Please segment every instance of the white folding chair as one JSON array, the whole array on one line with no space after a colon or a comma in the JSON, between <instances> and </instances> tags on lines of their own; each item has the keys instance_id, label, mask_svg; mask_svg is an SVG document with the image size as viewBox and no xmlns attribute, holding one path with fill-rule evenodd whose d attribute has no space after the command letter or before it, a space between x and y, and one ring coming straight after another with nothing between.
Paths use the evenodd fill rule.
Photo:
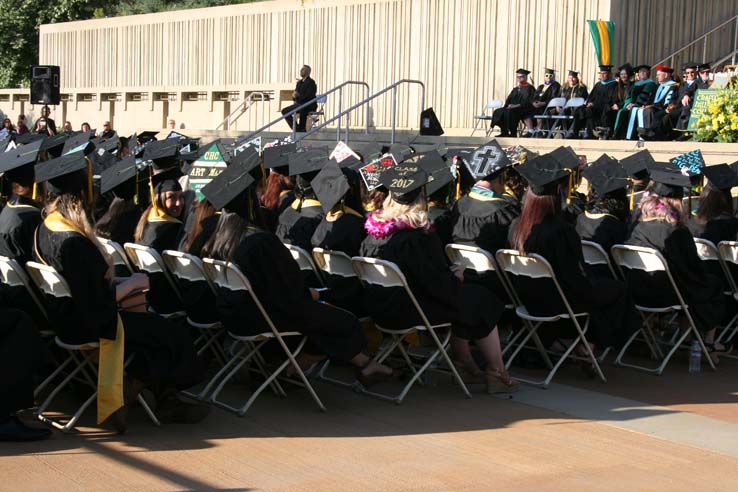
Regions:
<instances>
[{"instance_id":1,"label":"white folding chair","mask_svg":"<svg viewBox=\"0 0 738 492\"><path fill-rule=\"evenodd\" d=\"M113 260L114 266L121 267L126 270L129 274L133 274L133 269L123 248L120 244L114 241L104 238L98 236L97 238L102 245Z\"/></svg>"},{"instance_id":2,"label":"white folding chair","mask_svg":"<svg viewBox=\"0 0 738 492\"><path fill-rule=\"evenodd\" d=\"M452 264L462 266L467 269L473 270L480 274L491 273L497 276L510 302L504 306L509 310L514 310L521 305L516 292L508 284L507 280L500 271L492 254L480 247L451 243L445 247L446 254ZM530 332L532 327L528 320L521 319L526 330L518 330L507 342L502 351L503 357L516 344L526 331ZM532 338L536 348L549 368L553 367L551 362L537 334L533 333ZM510 365L509 360L505 367L509 369Z\"/></svg>"},{"instance_id":3,"label":"white folding chair","mask_svg":"<svg viewBox=\"0 0 738 492\"><path fill-rule=\"evenodd\" d=\"M592 364L602 382L607 382L605 377L586 337L586 333L589 327L590 315L586 312L575 313L559 284L554 272L548 261L540 255L534 254L525 255L515 250L499 250L496 255L497 262L509 285L514 289L514 284L510 278L510 275L535 279L548 279L555 287L564 307L565 312L547 316L538 316L532 315L524 304L516 308L516 314L521 318L527 320L533 324L532 328L511 356L509 362L511 363L526 343L544 323L556 322L563 319L569 320L576 329L577 335L574 341L563 353L544 379L536 381L519 378L523 382L547 388L559 368L567 358L586 361ZM583 357L572 354L578 344L584 347L587 355Z\"/></svg>"},{"instance_id":4,"label":"white folding chair","mask_svg":"<svg viewBox=\"0 0 738 492\"><path fill-rule=\"evenodd\" d=\"M301 382L287 380L290 382L306 388L315 402L321 410L325 412L325 407L295 359L305 345L307 337L296 331L280 332L254 292L249 281L235 264L209 258L204 258L203 263L206 273L217 287L229 290L246 292L269 327L269 331L249 336L239 335L229 332L230 337L243 345L211 380L202 392L206 395L219 380L221 381L209 397L209 401L242 416L246 413L258 396L269 386L280 396L286 396L277 379L289 364L295 371ZM248 362L253 359L265 377L265 381L258 387L241 407L235 407L218 400L218 396L230 379ZM270 373L269 373L260 352L263 345L272 340L276 340L286 356L286 360ZM283 339L287 337L301 337L295 349L290 350Z\"/></svg>"},{"instance_id":5,"label":"white folding chair","mask_svg":"<svg viewBox=\"0 0 738 492\"><path fill-rule=\"evenodd\" d=\"M98 355L99 342L91 342L83 344L67 344L57 336L54 341L61 348L67 351L69 357L60 368L66 367L70 362L74 367L61 382L51 392L36 410L35 415L41 420L65 432L73 431L78 420L84 412L97 397L97 368L93 361ZM49 406L60 391L79 375L95 392L81 405L66 424L45 415L44 412ZM26 265L30 276L40 291L46 295L56 298L67 298L71 301L72 296L71 291L66 281L53 267L29 261ZM137 398L151 420L156 426L161 424L143 397L139 394ZM133 359L133 354L125 358L124 369L128 366Z\"/></svg>"},{"instance_id":6,"label":"white folding chair","mask_svg":"<svg viewBox=\"0 0 738 492\"><path fill-rule=\"evenodd\" d=\"M551 129L553 122L557 120L554 116L558 116L555 110L560 107L564 107L567 101L565 97L555 97L548 102L542 114L533 116L535 120L546 122L545 123L547 127L539 129L537 127L534 131L534 136L538 136L539 134L543 134L547 136L550 136Z\"/></svg>"},{"instance_id":7,"label":"white folding chair","mask_svg":"<svg viewBox=\"0 0 738 492\"><path fill-rule=\"evenodd\" d=\"M738 303L738 288L728 264L738 266L738 242L734 241L723 241L718 244L718 251L731 291L730 295ZM718 343L730 342L735 336L738 331L738 315L737 313L724 328L716 339ZM720 357L725 357L736 358L736 356L730 355L723 355Z\"/></svg>"},{"instance_id":8,"label":"white folding chair","mask_svg":"<svg viewBox=\"0 0 738 492\"><path fill-rule=\"evenodd\" d=\"M636 270L653 273L663 272L668 280L671 288L677 299L678 303L674 305L663 307L644 306L636 304L636 308L644 319L640 328L629 339L622 348L615 361L616 365L633 368L661 375L673 355L682 345L690 334L698 340L701 348L711 368L716 369L696 327L688 307L683 298L673 278L666 262L660 252L654 249L627 245L614 245L611 250L613 258L623 278L628 279L627 271ZM663 342L659 340L658 336L651 323L656 316L672 314L671 321L680 314L684 315L689 325L679 337L668 344L672 347L665 356L660 346ZM653 368L622 362L627 350L640 334L648 346L654 359L661 361L658 367Z\"/></svg>"},{"instance_id":9,"label":"white folding chair","mask_svg":"<svg viewBox=\"0 0 738 492\"><path fill-rule=\"evenodd\" d=\"M131 262L139 271L151 274L161 274L166 280L173 294L180 303L182 302L182 297L178 286L168 270L162 258L157 251L150 247L134 243L125 243L124 248ZM156 313L166 318L179 318L187 316L185 311L180 310L169 313Z\"/></svg>"},{"instance_id":10,"label":"white folding chair","mask_svg":"<svg viewBox=\"0 0 738 492\"><path fill-rule=\"evenodd\" d=\"M493 114L495 110L503 107L505 103L501 100L493 100L488 102L484 105L480 114L478 115L474 115L475 125L473 130L470 136L473 136L479 126L480 122L487 122L493 120ZM486 132L486 136L489 137L493 129L487 124Z\"/></svg>"},{"instance_id":11,"label":"white folding chair","mask_svg":"<svg viewBox=\"0 0 738 492\"><path fill-rule=\"evenodd\" d=\"M564 106L561 114L553 115L552 119L556 121L547 138L553 138L554 135L559 135L566 136L571 129L574 123L574 111L585 104L585 99L580 97L576 97L568 100Z\"/></svg>"},{"instance_id":12,"label":"white folding chair","mask_svg":"<svg viewBox=\"0 0 738 492\"><path fill-rule=\"evenodd\" d=\"M602 246L592 241L582 240L581 242L584 260L587 265L594 266L600 266L605 265L614 279L618 279L617 275L613 267L609 256Z\"/></svg>"},{"instance_id":13,"label":"white folding chair","mask_svg":"<svg viewBox=\"0 0 738 492\"><path fill-rule=\"evenodd\" d=\"M305 250L292 244L284 243L284 245L289 251L295 261L297 262L300 269L305 272L312 272L316 277L322 288L325 288L325 283L320 270L317 267L311 255Z\"/></svg>"},{"instance_id":14,"label":"white folding chair","mask_svg":"<svg viewBox=\"0 0 738 492\"><path fill-rule=\"evenodd\" d=\"M308 113L307 118L306 126L306 130L310 130L313 126L319 123L320 119L324 117L325 111L324 107L327 101L327 95L321 95L316 98L317 107L316 110Z\"/></svg>"},{"instance_id":15,"label":"white folding chair","mask_svg":"<svg viewBox=\"0 0 738 492\"><path fill-rule=\"evenodd\" d=\"M201 259L193 255L173 250L165 250L162 255L162 259L173 276L179 280L182 284L204 282L208 287L214 296L218 295L211 280L206 273ZM201 355L205 350L210 349L215 357L225 364L225 355L219 341L224 331L221 321L206 323L196 322L187 315L187 323L199 331L200 335L194 342L196 346L202 344L198 349L197 354Z\"/></svg>"},{"instance_id":16,"label":"white folding chair","mask_svg":"<svg viewBox=\"0 0 738 492\"><path fill-rule=\"evenodd\" d=\"M386 400L393 401L397 404L401 404L411 387L418 381L425 371L430 369L435 360L440 356L444 361L467 398L472 397L447 352L451 335L451 323L447 322L434 325L430 322L412 292L404 275L394 263L374 258L362 257L352 257L353 268L360 279L367 284L384 288L390 288L397 287L402 288L413 304L423 324L400 329L390 329L375 325L379 331L391 337L392 341L376 354L375 361L381 363L385 360L397 349L413 374L397 397L374 392L362 387L362 392ZM436 348L419 368L413 363L411 357L403 346L403 342L408 335L422 331L427 332L434 343ZM441 340L437 333L438 329L445 329L446 333Z\"/></svg>"}]
</instances>

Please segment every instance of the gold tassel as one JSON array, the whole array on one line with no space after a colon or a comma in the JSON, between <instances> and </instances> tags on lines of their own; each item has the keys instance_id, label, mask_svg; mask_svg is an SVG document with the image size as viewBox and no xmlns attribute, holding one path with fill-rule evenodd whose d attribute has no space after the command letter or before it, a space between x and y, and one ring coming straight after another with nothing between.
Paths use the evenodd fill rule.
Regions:
<instances>
[{"instance_id":1,"label":"gold tassel","mask_svg":"<svg viewBox=\"0 0 738 492\"><path fill-rule=\"evenodd\" d=\"M459 170L457 169L456 181L455 192L455 199L458 201L460 199L461 195L460 183L461 179L461 174Z\"/></svg>"},{"instance_id":2,"label":"gold tassel","mask_svg":"<svg viewBox=\"0 0 738 492\"><path fill-rule=\"evenodd\" d=\"M630 193L629 208L631 212L634 208L634 199L635 187L636 185L635 180L631 179L628 180L631 181L631 191Z\"/></svg>"},{"instance_id":3,"label":"gold tassel","mask_svg":"<svg viewBox=\"0 0 738 492\"><path fill-rule=\"evenodd\" d=\"M134 200L134 204L139 205L140 200L139 197L139 179L138 172L137 170L135 177L135 189Z\"/></svg>"},{"instance_id":4,"label":"gold tassel","mask_svg":"<svg viewBox=\"0 0 738 492\"><path fill-rule=\"evenodd\" d=\"M92 161L88 157L84 157L87 162L87 177L88 185L87 189L88 195L88 203L91 204L94 202L93 189L92 165Z\"/></svg>"},{"instance_id":5,"label":"gold tassel","mask_svg":"<svg viewBox=\"0 0 738 492\"><path fill-rule=\"evenodd\" d=\"M32 198L34 201L37 200L38 192L38 183L35 181L34 181L32 193Z\"/></svg>"}]
</instances>

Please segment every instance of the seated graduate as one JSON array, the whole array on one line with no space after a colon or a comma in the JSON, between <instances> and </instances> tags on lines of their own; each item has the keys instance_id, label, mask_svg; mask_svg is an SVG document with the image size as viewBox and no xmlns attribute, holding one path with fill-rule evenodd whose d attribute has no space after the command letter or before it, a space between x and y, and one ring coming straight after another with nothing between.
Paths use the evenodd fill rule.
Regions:
<instances>
[{"instance_id":1,"label":"seated graduate","mask_svg":"<svg viewBox=\"0 0 738 492\"><path fill-rule=\"evenodd\" d=\"M657 168L657 164L651 155L649 151L645 149L628 156L618 161L627 174L630 182L629 197L629 207L631 210L631 224L635 223L640 212L639 204L645 195L650 179L649 174L652 169Z\"/></svg>"},{"instance_id":2,"label":"seated graduate","mask_svg":"<svg viewBox=\"0 0 738 492\"><path fill-rule=\"evenodd\" d=\"M524 120L527 130L521 137L528 138L534 136L533 126L534 120L533 116L538 115L542 115L551 99L561 96L561 84L555 78L555 69L545 68L544 77L544 84L539 85L534 95L531 103L532 109ZM538 129L542 128L543 120L538 120L537 125Z\"/></svg>"},{"instance_id":3,"label":"seated graduate","mask_svg":"<svg viewBox=\"0 0 738 492\"><path fill-rule=\"evenodd\" d=\"M516 75L518 83L512 90L506 99L503 107L494 111L490 127L499 126L501 130L499 137L516 137L519 122L529 116L533 108L532 103L535 90L527 81L530 71L521 68L516 71Z\"/></svg>"},{"instance_id":4,"label":"seated graduate","mask_svg":"<svg viewBox=\"0 0 738 492\"><path fill-rule=\"evenodd\" d=\"M356 317L349 312L317 301L318 293L306 287L298 265L276 235L261 228L253 222L258 203L252 188L254 180L244 163L230 166L201 190L216 209L223 209L215 234L203 249L203 256L233 262L250 281L256 295L267 311L278 329L284 331L298 331L308 336L308 344L296 359L302 368L307 368L326 357L339 362L355 365L357 378L364 386L391 377L393 373L391 368L375 362L362 352L367 344ZM270 330L247 293L222 290L217 303L218 311L226 329L236 334L253 335Z\"/></svg>"},{"instance_id":5,"label":"seated graduate","mask_svg":"<svg viewBox=\"0 0 738 492\"><path fill-rule=\"evenodd\" d=\"M591 191L583 214L579 215L576 222L576 230L582 240L592 241L598 244L609 254L612 246L616 244L623 244L628 236L630 213L626 191L629 181L626 173L617 160L604 155L583 171L583 175L591 185ZM589 272L611 276L609 269L603 265L603 270L586 265Z\"/></svg>"},{"instance_id":6,"label":"seated graduate","mask_svg":"<svg viewBox=\"0 0 738 492\"><path fill-rule=\"evenodd\" d=\"M426 170L433 179L426 186L428 209L428 215L435 231L444 246L452 242L452 215L450 205L453 201L455 179L449 164L439 157L437 160L433 155L432 158L433 164Z\"/></svg>"},{"instance_id":7,"label":"seated graduate","mask_svg":"<svg viewBox=\"0 0 738 492\"><path fill-rule=\"evenodd\" d=\"M645 139L670 140L673 138L673 129L669 115L672 111L676 113L677 103L676 105L679 85L672 77L673 72L673 68L662 65L655 66L656 72L656 79L659 84L652 102L641 109L639 114L638 129L638 135Z\"/></svg>"},{"instance_id":8,"label":"seated graduate","mask_svg":"<svg viewBox=\"0 0 738 492\"><path fill-rule=\"evenodd\" d=\"M544 257L551 265L558 281L574 312L589 312L591 316L590 327L586 338L598 348L616 347L623 344L637 327L640 321L623 283L609 278L591 278L586 275L580 238L574 227L563 219L561 203L565 194L568 172L560 168L548 153L525 162L515 169L528 180L530 186L524 199L521 215L515 226L512 237L512 244L515 249L527 254L535 253ZM513 278L512 282L530 314L548 316L564 312L564 307L551 280L523 277ZM553 350L564 352L576 332L569 322L565 322L540 332L541 340ZM581 367L592 376L592 368L586 364ZM582 347L578 347L580 356L587 352Z\"/></svg>"},{"instance_id":9,"label":"seated graduate","mask_svg":"<svg viewBox=\"0 0 738 492\"><path fill-rule=\"evenodd\" d=\"M11 442L34 441L48 438L52 435L50 429L29 427L15 415L20 411L34 406L34 374L45 362L42 354L44 353L43 344L33 325L31 318L20 309L1 308L0 313L0 369L4 377L0 380L0 442Z\"/></svg>"},{"instance_id":10,"label":"seated graduate","mask_svg":"<svg viewBox=\"0 0 738 492\"><path fill-rule=\"evenodd\" d=\"M738 185L738 174L726 164L703 167L702 172L709 182L703 189L701 194L697 213L687 221L687 226L694 237L708 240L717 246L720 241L738 241L738 219L734 215L731 189Z\"/></svg>"},{"instance_id":11,"label":"seated graduate","mask_svg":"<svg viewBox=\"0 0 738 492\"><path fill-rule=\"evenodd\" d=\"M584 212L586 200L586 196L578 191L580 173L579 171L582 164L578 156L570 146L562 146L555 149L547 155L555 161L554 170L563 170L569 174L569 179L565 186L566 190L566 197L563 203L563 218L569 223L574 225L579 215Z\"/></svg>"},{"instance_id":12,"label":"seated graduate","mask_svg":"<svg viewBox=\"0 0 738 492\"><path fill-rule=\"evenodd\" d=\"M182 175L179 168L178 153L178 141L174 139L150 142L145 149L144 159L153 161L153 174L149 180L150 199L151 203L143 213L135 231L134 238L136 243L151 247L161 254L166 249L176 250L183 234L183 219L189 213L184 210L183 190L178 180Z\"/></svg>"},{"instance_id":13,"label":"seated graduate","mask_svg":"<svg viewBox=\"0 0 738 492\"><path fill-rule=\"evenodd\" d=\"M312 249L311 239L316 229L324 217L324 212L311 185L311 181L328 161L328 155L325 149L316 149L289 154L289 176L296 176L295 199L279 216L276 235L282 242L300 247L309 253Z\"/></svg>"},{"instance_id":14,"label":"seated graduate","mask_svg":"<svg viewBox=\"0 0 738 492\"><path fill-rule=\"evenodd\" d=\"M463 282L463 270L451 271L439 239L432 231L426 208L426 201L423 191L429 177L418 164L400 165L383 173L380 179L390 191L381 211L370 214L366 222L367 236L362 245L361 256L375 257L395 263L403 273L414 295L431 323L452 323L452 356L462 378L469 383L485 383L489 393L510 392L517 390L519 383L511 378L504 368L496 325L504 310L504 305L493 293L482 286ZM422 322L410 298L396 288L370 286L367 290L367 298L372 300L367 306L372 319L385 328L405 329ZM486 359L487 367L483 373L472 357L469 344L473 340Z\"/></svg>"},{"instance_id":15,"label":"seated graduate","mask_svg":"<svg viewBox=\"0 0 738 492\"><path fill-rule=\"evenodd\" d=\"M618 83L611 76L612 65L599 65L599 80L588 95L584 96L586 100L584 105L576 109L574 114L575 118L571 134L566 138L578 138L579 129L585 127L585 139L595 139L594 131L596 127L612 129L618 107Z\"/></svg>"},{"instance_id":16,"label":"seated graduate","mask_svg":"<svg viewBox=\"0 0 738 492\"><path fill-rule=\"evenodd\" d=\"M683 78L678 90L676 98L674 99L675 109L668 114L671 126L678 130L686 130L688 126L691 110L698 85L697 82L697 62L687 62L683 67ZM678 139L687 139L685 135Z\"/></svg>"},{"instance_id":17,"label":"seated graduate","mask_svg":"<svg viewBox=\"0 0 738 492\"><path fill-rule=\"evenodd\" d=\"M270 231L275 232L277 227L279 217L293 202L295 198L295 178L289 175L289 154L296 152L296 144L288 144L269 147L265 148L262 154L263 164L267 177L260 197L260 201L266 226Z\"/></svg>"},{"instance_id":18,"label":"seated graduate","mask_svg":"<svg viewBox=\"0 0 738 492\"><path fill-rule=\"evenodd\" d=\"M725 301L722 293L723 287L721 279L709 273L708 268L698 255L693 236L684 224L684 213L682 207L683 188L690 187L690 178L679 173L666 170L651 170L652 183L647 194L640 204L640 219L633 229L626 244L654 248L663 255L678 288L688 306L697 328L703 335L706 346L715 358L731 350L733 346L716 343L714 338L715 330L723 318L725 310ZM628 282L635 300L638 304L657 307L674 305L678 302L663 272L646 272L634 270L629 273Z\"/></svg>"},{"instance_id":19,"label":"seated graduate","mask_svg":"<svg viewBox=\"0 0 738 492\"><path fill-rule=\"evenodd\" d=\"M9 186L11 194L5 206L0 213L0 255L17 260L21 266L33 258L33 237L35 229L41 222L41 205L35 200L34 193L36 186L34 179L34 166L43 140L39 140L0 154L0 170L3 174L3 181Z\"/></svg>"},{"instance_id":20,"label":"seated graduate","mask_svg":"<svg viewBox=\"0 0 738 492\"><path fill-rule=\"evenodd\" d=\"M145 194L139 193L140 188L146 189L146 184L139 176L134 157L126 157L113 166L102 172L100 189L101 194L112 193L114 197L107 211L96 223L96 233L101 237L109 239L122 245L128 242L134 242L134 238L136 227L142 216L143 210L139 203L140 196Z\"/></svg>"},{"instance_id":21,"label":"seated graduate","mask_svg":"<svg viewBox=\"0 0 738 492\"><path fill-rule=\"evenodd\" d=\"M626 63L617 69L617 106L612 108L617 111L624 106L624 102L634 81L634 71L632 66L630 63Z\"/></svg>"},{"instance_id":22,"label":"seated graduate","mask_svg":"<svg viewBox=\"0 0 738 492\"><path fill-rule=\"evenodd\" d=\"M319 247L327 250L343 252L350 257L358 256L361 244L366 235L364 228L364 217L361 212L359 175L348 168L340 168L335 161L331 159L310 183L326 214L316 229L311 239L312 247ZM357 316L362 317L366 314L363 304L363 288L358 278L335 275L325 275L329 290L320 293L320 299L334 305L350 311Z\"/></svg>"},{"instance_id":23,"label":"seated graduate","mask_svg":"<svg viewBox=\"0 0 738 492\"><path fill-rule=\"evenodd\" d=\"M615 124L615 138L622 139L624 138L630 140L636 136L636 129L641 120L639 120L642 114L640 110L643 106L647 106L653 102L658 86L651 78L651 69L649 65L640 65L634 68L638 75L638 80L631 85L627 96L618 112Z\"/></svg>"},{"instance_id":24,"label":"seated graduate","mask_svg":"<svg viewBox=\"0 0 738 492\"><path fill-rule=\"evenodd\" d=\"M149 286L146 275L136 274L122 281L114 281L109 257L97 240L87 214L85 201L91 187L91 176L88 170L88 161L82 152L75 152L36 166L36 181L46 182L46 217L37 230L35 247L36 261L52 266L65 278L71 290L72 298L48 298L49 313L58 337L67 343L76 344L106 340L118 345L124 342L126 355L137 354L126 369L129 379L126 391L127 402L132 401L143 387L149 387L157 397L157 415L163 421L194 422L203 419L209 408L189 405L178 399L175 390L188 388L198 383L203 378L203 369L196 356L192 342L187 333L177 325L145 311L145 307L135 303ZM117 413L118 417L113 423L119 431L125 429L124 414ZM106 353L101 349L101 367ZM125 310L124 305L137 311Z\"/></svg>"}]
</instances>

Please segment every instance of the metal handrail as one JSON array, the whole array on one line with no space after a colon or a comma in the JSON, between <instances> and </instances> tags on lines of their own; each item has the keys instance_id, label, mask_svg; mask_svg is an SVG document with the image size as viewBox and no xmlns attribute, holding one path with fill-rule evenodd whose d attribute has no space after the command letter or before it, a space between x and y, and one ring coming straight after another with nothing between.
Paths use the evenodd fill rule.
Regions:
<instances>
[{"instance_id":1,"label":"metal handrail","mask_svg":"<svg viewBox=\"0 0 738 492\"><path fill-rule=\"evenodd\" d=\"M250 140L263 131L280 122L287 116L293 116L301 110L317 102L319 98L325 97L337 91L339 92L339 112L341 111L342 103L342 92L344 87L348 85L360 85L365 87L367 95L370 91L370 87L366 82L360 81L346 81L321 94L319 94L314 98L300 105L263 126L242 137L239 141L245 141ZM296 142L296 123L293 119L292 138ZM368 133L369 125L369 115L367 111L366 120L366 133ZM340 123L336 134L340 136Z\"/></svg>"},{"instance_id":2,"label":"metal handrail","mask_svg":"<svg viewBox=\"0 0 738 492\"><path fill-rule=\"evenodd\" d=\"M254 103L254 95L259 95L260 97L259 101L264 102L268 101L267 94L263 92L251 92L237 107L237 108L228 115L214 130L218 130L226 124L227 124L229 128L231 124L234 123L237 118L231 121L231 117L235 114L240 111L239 118L252 105L250 104L245 108L242 107L248 103Z\"/></svg>"},{"instance_id":3,"label":"metal handrail","mask_svg":"<svg viewBox=\"0 0 738 492\"><path fill-rule=\"evenodd\" d=\"M349 113L391 90L393 91L392 112L392 116L391 139L390 144L394 144L396 125L397 91L397 87L402 84L418 84L421 88L421 112L425 106L425 85L422 81L413 79L401 79L343 111L331 118L326 120L320 126L315 126L309 131L301 135L296 141L301 140L325 127L334 121L339 120L339 122L341 117L346 116L345 142L349 141ZM341 134L337 134L338 141Z\"/></svg>"},{"instance_id":4,"label":"metal handrail","mask_svg":"<svg viewBox=\"0 0 738 492\"><path fill-rule=\"evenodd\" d=\"M733 57L738 49L738 15L735 15L717 26L704 33L691 42L667 56L655 65L661 65L670 59L670 65L673 66L675 56L701 41L704 41L703 50L703 61L706 61L707 53L707 37L711 34L721 29L725 26L731 23L735 23L736 27L736 34L734 38L734 42Z\"/></svg>"}]
</instances>

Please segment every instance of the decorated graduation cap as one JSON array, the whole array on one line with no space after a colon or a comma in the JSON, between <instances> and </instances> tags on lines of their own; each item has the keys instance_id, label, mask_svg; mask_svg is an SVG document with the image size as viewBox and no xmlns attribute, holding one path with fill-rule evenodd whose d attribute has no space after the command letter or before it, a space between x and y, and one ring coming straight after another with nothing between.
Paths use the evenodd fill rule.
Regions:
<instances>
[{"instance_id":1,"label":"decorated graduation cap","mask_svg":"<svg viewBox=\"0 0 738 492\"><path fill-rule=\"evenodd\" d=\"M618 162L617 160L606 155L602 155L590 166L585 169L582 173L584 177L588 180L592 188L593 195L599 198L605 197L608 193L625 188L630 183L626 172Z\"/></svg>"},{"instance_id":2,"label":"decorated graduation cap","mask_svg":"<svg viewBox=\"0 0 738 492\"><path fill-rule=\"evenodd\" d=\"M397 163L391 154L386 154L378 158L359 168L358 171L368 191L371 191L383 185L380 178L385 173L396 166Z\"/></svg>"},{"instance_id":3,"label":"decorated graduation cap","mask_svg":"<svg viewBox=\"0 0 738 492\"><path fill-rule=\"evenodd\" d=\"M504 151L496 141L492 140L476 149L469 155L464 158L463 162L465 166L474 180L482 180L486 178L490 178L512 164Z\"/></svg>"},{"instance_id":4,"label":"decorated graduation cap","mask_svg":"<svg viewBox=\"0 0 738 492\"><path fill-rule=\"evenodd\" d=\"M529 160L514 169L528 181L530 189L533 193L539 196L556 195L558 192L558 183L569 177L569 172L559 167L558 163L550 154L544 154Z\"/></svg>"},{"instance_id":5,"label":"decorated graduation cap","mask_svg":"<svg viewBox=\"0 0 738 492\"><path fill-rule=\"evenodd\" d=\"M177 165L179 160L179 143L178 139L167 139L163 140L150 142L145 148L143 159L152 161L152 165L155 170L163 170Z\"/></svg>"},{"instance_id":6,"label":"decorated graduation cap","mask_svg":"<svg viewBox=\"0 0 738 492\"><path fill-rule=\"evenodd\" d=\"M310 175L311 173L319 171L328 161L328 155L325 149L313 149L289 154L288 160L289 164L289 176L302 175Z\"/></svg>"},{"instance_id":7,"label":"decorated graduation cap","mask_svg":"<svg viewBox=\"0 0 738 492\"><path fill-rule=\"evenodd\" d=\"M655 169L651 171L650 176L653 183L651 190L653 193L663 197L678 198L682 198L684 193L684 188L692 186L689 177L681 173L667 170L659 170Z\"/></svg>"},{"instance_id":8,"label":"decorated graduation cap","mask_svg":"<svg viewBox=\"0 0 738 492\"><path fill-rule=\"evenodd\" d=\"M329 158L341 167L349 167L354 165L361 161L361 157L352 150L348 145L341 141L339 141L330 154Z\"/></svg>"},{"instance_id":9,"label":"decorated graduation cap","mask_svg":"<svg viewBox=\"0 0 738 492\"><path fill-rule=\"evenodd\" d=\"M217 209L225 209L238 214L245 218L251 219L253 214L249 213L251 201L244 193L255 181L250 172L249 161L245 159L244 160L233 162L222 172L202 189L202 193L213 206Z\"/></svg>"},{"instance_id":10,"label":"decorated graduation cap","mask_svg":"<svg viewBox=\"0 0 738 492\"><path fill-rule=\"evenodd\" d=\"M738 173L727 164L719 164L717 165L708 166L703 169L704 175L712 186L722 191L729 191L734 187L738 186Z\"/></svg>"},{"instance_id":11,"label":"decorated graduation cap","mask_svg":"<svg viewBox=\"0 0 738 492\"><path fill-rule=\"evenodd\" d=\"M520 68L515 71L516 75L524 76L528 76L531 72L528 70L521 68Z\"/></svg>"},{"instance_id":12,"label":"decorated graduation cap","mask_svg":"<svg viewBox=\"0 0 738 492\"><path fill-rule=\"evenodd\" d=\"M88 200L92 200L92 187L91 162L85 155L83 150L79 150L39 164L35 167L36 182L46 182L46 186L47 192L58 195L66 193L75 193L87 189Z\"/></svg>"},{"instance_id":13,"label":"decorated graduation cap","mask_svg":"<svg viewBox=\"0 0 738 492\"><path fill-rule=\"evenodd\" d=\"M296 144L287 144L285 145L278 145L270 147L264 149L263 154L264 166L268 169L285 167L289 165L289 156L297 151L297 147ZM280 172L280 174L287 174L287 172Z\"/></svg>"},{"instance_id":14,"label":"decorated graduation cap","mask_svg":"<svg viewBox=\"0 0 738 492\"><path fill-rule=\"evenodd\" d=\"M86 156L95 149L95 145L90 141L94 134L91 130L87 132L80 132L72 136L66 140L62 151L62 155L83 151Z\"/></svg>"},{"instance_id":15,"label":"decorated graduation cap","mask_svg":"<svg viewBox=\"0 0 738 492\"><path fill-rule=\"evenodd\" d=\"M349 182L338 164L334 161L331 161L325 165L310 183L313 190L325 213L329 213L342 199L350 189Z\"/></svg>"},{"instance_id":16,"label":"decorated graduation cap","mask_svg":"<svg viewBox=\"0 0 738 492\"><path fill-rule=\"evenodd\" d=\"M132 198L138 194L138 181L137 177L138 173L134 156L128 156L106 169L101 173L100 192L105 193L112 191L118 197L124 199L128 199Z\"/></svg>"},{"instance_id":17,"label":"decorated graduation cap","mask_svg":"<svg viewBox=\"0 0 738 492\"><path fill-rule=\"evenodd\" d=\"M391 192L393 200L401 204L409 204L416 200L422 191L428 180L428 174L416 163L402 163L383 173L380 177L380 183L386 187Z\"/></svg>"},{"instance_id":18,"label":"decorated graduation cap","mask_svg":"<svg viewBox=\"0 0 738 492\"><path fill-rule=\"evenodd\" d=\"M9 151L0 154L0 171L6 179L24 184L31 184L34 180L34 165L43 144L44 140L38 140L29 144L23 145Z\"/></svg>"},{"instance_id":19,"label":"decorated graduation cap","mask_svg":"<svg viewBox=\"0 0 738 492\"><path fill-rule=\"evenodd\" d=\"M677 166L681 169L685 169L692 175L696 175L701 174L703 169L705 166L705 162L700 150L696 149L672 158L669 162Z\"/></svg>"},{"instance_id":20,"label":"decorated graduation cap","mask_svg":"<svg viewBox=\"0 0 738 492\"><path fill-rule=\"evenodd\" d=\"M655 165L655 161L649 151L645 149L630 155L625 158L620 160L620 164L629 176L638 179L644 178L647 174Z\"/></svg>"}]
</instances>

